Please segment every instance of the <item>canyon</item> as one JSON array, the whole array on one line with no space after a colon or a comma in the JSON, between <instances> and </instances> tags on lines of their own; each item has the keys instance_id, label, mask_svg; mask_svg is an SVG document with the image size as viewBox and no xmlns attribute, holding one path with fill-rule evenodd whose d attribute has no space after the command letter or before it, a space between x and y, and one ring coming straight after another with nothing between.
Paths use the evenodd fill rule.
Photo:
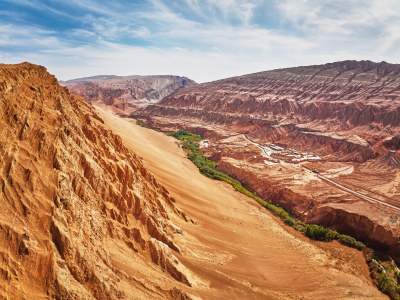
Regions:
<instances>
[{"instance_id":1,"label":"canyon","mask_svg":"<svg viewBox=\"0 0 400 300\"><path fill-rule=\"evenodd\" d=\"M225 183L214 181L201 175L175 140L161 133L137 126L134 120L120 117L112 106L94 106L82 97L71 94L67 88L60 86L56 78L43 67L27 63L15 65L0 65L0 204L0 297L6 299L241 299L330 299L386 299L373 284L362 252L336 243L327 243L310 240L283 223L252 200L234 190ZM202 125L197 128L205 134L232 140L240 139L236 133L221 129L207 129ZM257 155L257 148L250 143L248 152ZM246 154L232 151L240 162ZM221 152L231 143L221 143ZM227 171L233 164L226 164ZM210 142L209 149L216 147Z\"/></svg>"},{"instance_id":2,"label":"canyon","mask_svg":"<svg viewBox=\"0 0 400 300\"><path fill-rule=\"evenodd\" d=\"M189 78L169 75L141 76L137 75L127 76L103 75L96 76L74 79L60 82L60 84L67 87L73 93L83 97L92 102L109 105L115 108L115 110L121 114L129 114L136 110L158 102L177 89L184 86L188 86L197 84Z\"/></svg>"},{"instance_id":3,"label":"canyon","mask_svg":"<svg viewBox=\"0 0 400 300\"><path fill-rule=\"evenodd\" d=\"M202 135L207 141L202 148L203 152L217 162L220 170L239 180L248 188L264 199L280 205L304 221L324 225L353 236L382 251L400 260L400 150L399 146L400 126L400 65L362 61L345 61L327 64L274 70L230 78L179 89L158 103L133 113L132 117L142 119L154 127L169 131L180 129L188 130Z\"/></svg>"}]
</instances>

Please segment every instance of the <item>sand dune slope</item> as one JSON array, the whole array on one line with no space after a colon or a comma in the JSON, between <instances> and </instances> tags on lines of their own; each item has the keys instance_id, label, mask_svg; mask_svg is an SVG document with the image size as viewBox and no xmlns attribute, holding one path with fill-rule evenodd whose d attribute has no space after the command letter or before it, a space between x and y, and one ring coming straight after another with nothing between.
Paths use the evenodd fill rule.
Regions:
<instances>
[{"instance_id":1,"label":"sand dune slope","mask_svg":"<svg viewBox=\"0 0 400 300\"><path fill-rule=\"evenodd\" d=\"M183 287L191 294L206 299L387 299L372 284L368 274L368 270L361 252L342 246L335 242L329 244L311 241L284 225L252 200L240 194L224 183L214 181L201 175L193 164L186 158L177 141L160 133L137 126L132 120L118 118L104 108L98 108L101 116L114 133L119 134L126 145L143 158L144 164L169 191L176 201L176 206L186 214L187 222L172 216L174 223L181 227L183 233L176 236L175 240L181 249L181 254L177 255L180 261L195 274L197 284L190 287Z\"/></svg>"}]
</instances>

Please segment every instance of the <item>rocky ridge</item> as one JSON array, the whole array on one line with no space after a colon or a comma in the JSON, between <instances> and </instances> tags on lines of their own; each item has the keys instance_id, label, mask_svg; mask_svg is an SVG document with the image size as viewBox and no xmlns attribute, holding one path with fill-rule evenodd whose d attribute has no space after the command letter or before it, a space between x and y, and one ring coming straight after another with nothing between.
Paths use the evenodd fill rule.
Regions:
<instances>
[{"instance_id":1,"label":"rocky ridge","mask_svg":"<svg viewBox=\"0 0 400 300\"><path fill-rule=\"evenodd\" d=\"M179 286L192 286L191 274L174 255L181 250L174 240L174 233L178 231L171 218L180 218L181 212L174 207L174 200L167 191L144 167L140 158L125 147L120 137L105 129L103 122L89 103L60 86L55 77L49 74L44 67L25 63L17 65L0 65L0 201L2 209L0 215L0 297L17 299L26 298L78 299L163 298L190 298ZM119 271L121 263L133 270L130 274ZM164 278L158 284L156 278Z\"/></svg>"},{"instance_id":2,"label":"rocky ridge","mask_svg":"<svg viewBox=\"0 0 400 300\"><path fill-rule=\"evenodd\" d=\"M184 86L194 85L195 82L185 77L168 75L152 76L125 76L104 75L70 80L60 83L69 88L71 92L87 99L92 102L101 103L115 107L122 113L130 113L141 107L156 103L174 91Z\"/></svg>"},{"instance_id":3,"label":"rocky ridge","mask_svg":"<svg viewBox=\"0 0 400 300\"><path fill-rule=\"evenodd\" d=\"M296 144L299 150L312 150L330 160L336 160L364 162L384 154L388 151L382 142L398 133L400 124L400 66L386 63L375 63L368 61L345 61L323 65L276 70L240 76L180 89L159 103L146 109L145 113L151 115L184 117L239 128L243 132L247 132L257 141L280 143L285 145Z\"/></svg>"}]
</instances>

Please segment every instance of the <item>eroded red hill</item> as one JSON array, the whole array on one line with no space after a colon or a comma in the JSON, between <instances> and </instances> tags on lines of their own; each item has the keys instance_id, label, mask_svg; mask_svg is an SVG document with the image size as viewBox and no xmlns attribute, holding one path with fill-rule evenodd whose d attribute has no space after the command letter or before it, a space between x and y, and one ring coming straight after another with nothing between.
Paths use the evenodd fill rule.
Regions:
<instances>
[{"instance_id":1,"label":"eroded red hill","mask_svg":"<svg viewBox=\"0 0 400 300\"><path fill-rule=\"evenodd\" d=\"M185 77L166 75L162 76L99 76L70 80L61 83L69 88L71 92L98 104L102 103L116 108L119 112L128 114L140 108L146 107L147 105L156 103L180 87L194 85L195 82Z\"/></svg>"},{"instance_id":2,"label":"eroded red hill","mask_svg":"<svg viewBox=\"0 0 400 300\"><path fill-rule=\"evenodd\" d=\"M357 237L394 255L400 253L400 198L399 173L400 97L400 65L362 61L346 61L322 65L276 70L230 78L180 89L156 105L150 106L137 116L145 118L155 126L165 129L190 129L210 140L202 150L220 163L220 169L239 179L259 195L282 205L302 219L333 227L341 231ZM394 207L382 205L379 201L389 204Z\"/></svg>"},{"instance_id":3,"label":"eroded red hill","mask_svg":"<svg viewBox=\"0 0 400 300\"><path fill-rule=\"evenodd\" d=\"M162 116L180 116L191 117L211 123L226 125L236 125L239 130L249 132L255 139L286 144L296 144L299 150L312 150L333 160L366 161L384 153L388 150L381 145L384 139L395 135L400 125L400 66L384 63L346 61L323 65L276 70L236 77L185 88L178 91L160 103L147 109L147 113Z\"/></svg>"}]
</instances>

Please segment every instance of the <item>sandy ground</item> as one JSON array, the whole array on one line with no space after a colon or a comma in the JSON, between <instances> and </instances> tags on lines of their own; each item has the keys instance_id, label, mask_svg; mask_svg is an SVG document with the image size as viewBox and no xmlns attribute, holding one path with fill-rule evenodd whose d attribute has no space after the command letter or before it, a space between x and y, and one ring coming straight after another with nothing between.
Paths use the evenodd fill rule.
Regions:
<instances>
[{"instance_id":1,"label":"sandy ground","mask_svg":"<svg viewBox=\"0 0 400 300\"><path fill-rule=\"evenodd\" d=\"M297 233L250 199L235 191L227 184L211 180L201 175L198 170L186 157L184 152L180 149L178 141L163 134L137 126L134 121L117 117L102 108L100 114L110 128L122 137L126 145L143 158L144 164L171 193L175 197L177 205L193 222L185 222L180 219L173 220L183 229L183 234L177 234L175 238L183 253L177 256L183 264L193 272L197 278L197 285L186 289L189 294L205 299L388 299L377 290L370 280L367 266L361 252L342 246L336 242L332 243L313 242Z\"/></svg>"},{"instance_id":2,"label":"sandy ground","mask_svg":"<svg viewBox=\"0 0 400 300\"><path fill-rule=\"evenodd\" d=\"M328 170L322 174L320 174L327 178L332 178L339 177L339 176L352 174L354 171L354 166L345 166L340 168L330 169Z\"/></svg>"}]
</instances>

